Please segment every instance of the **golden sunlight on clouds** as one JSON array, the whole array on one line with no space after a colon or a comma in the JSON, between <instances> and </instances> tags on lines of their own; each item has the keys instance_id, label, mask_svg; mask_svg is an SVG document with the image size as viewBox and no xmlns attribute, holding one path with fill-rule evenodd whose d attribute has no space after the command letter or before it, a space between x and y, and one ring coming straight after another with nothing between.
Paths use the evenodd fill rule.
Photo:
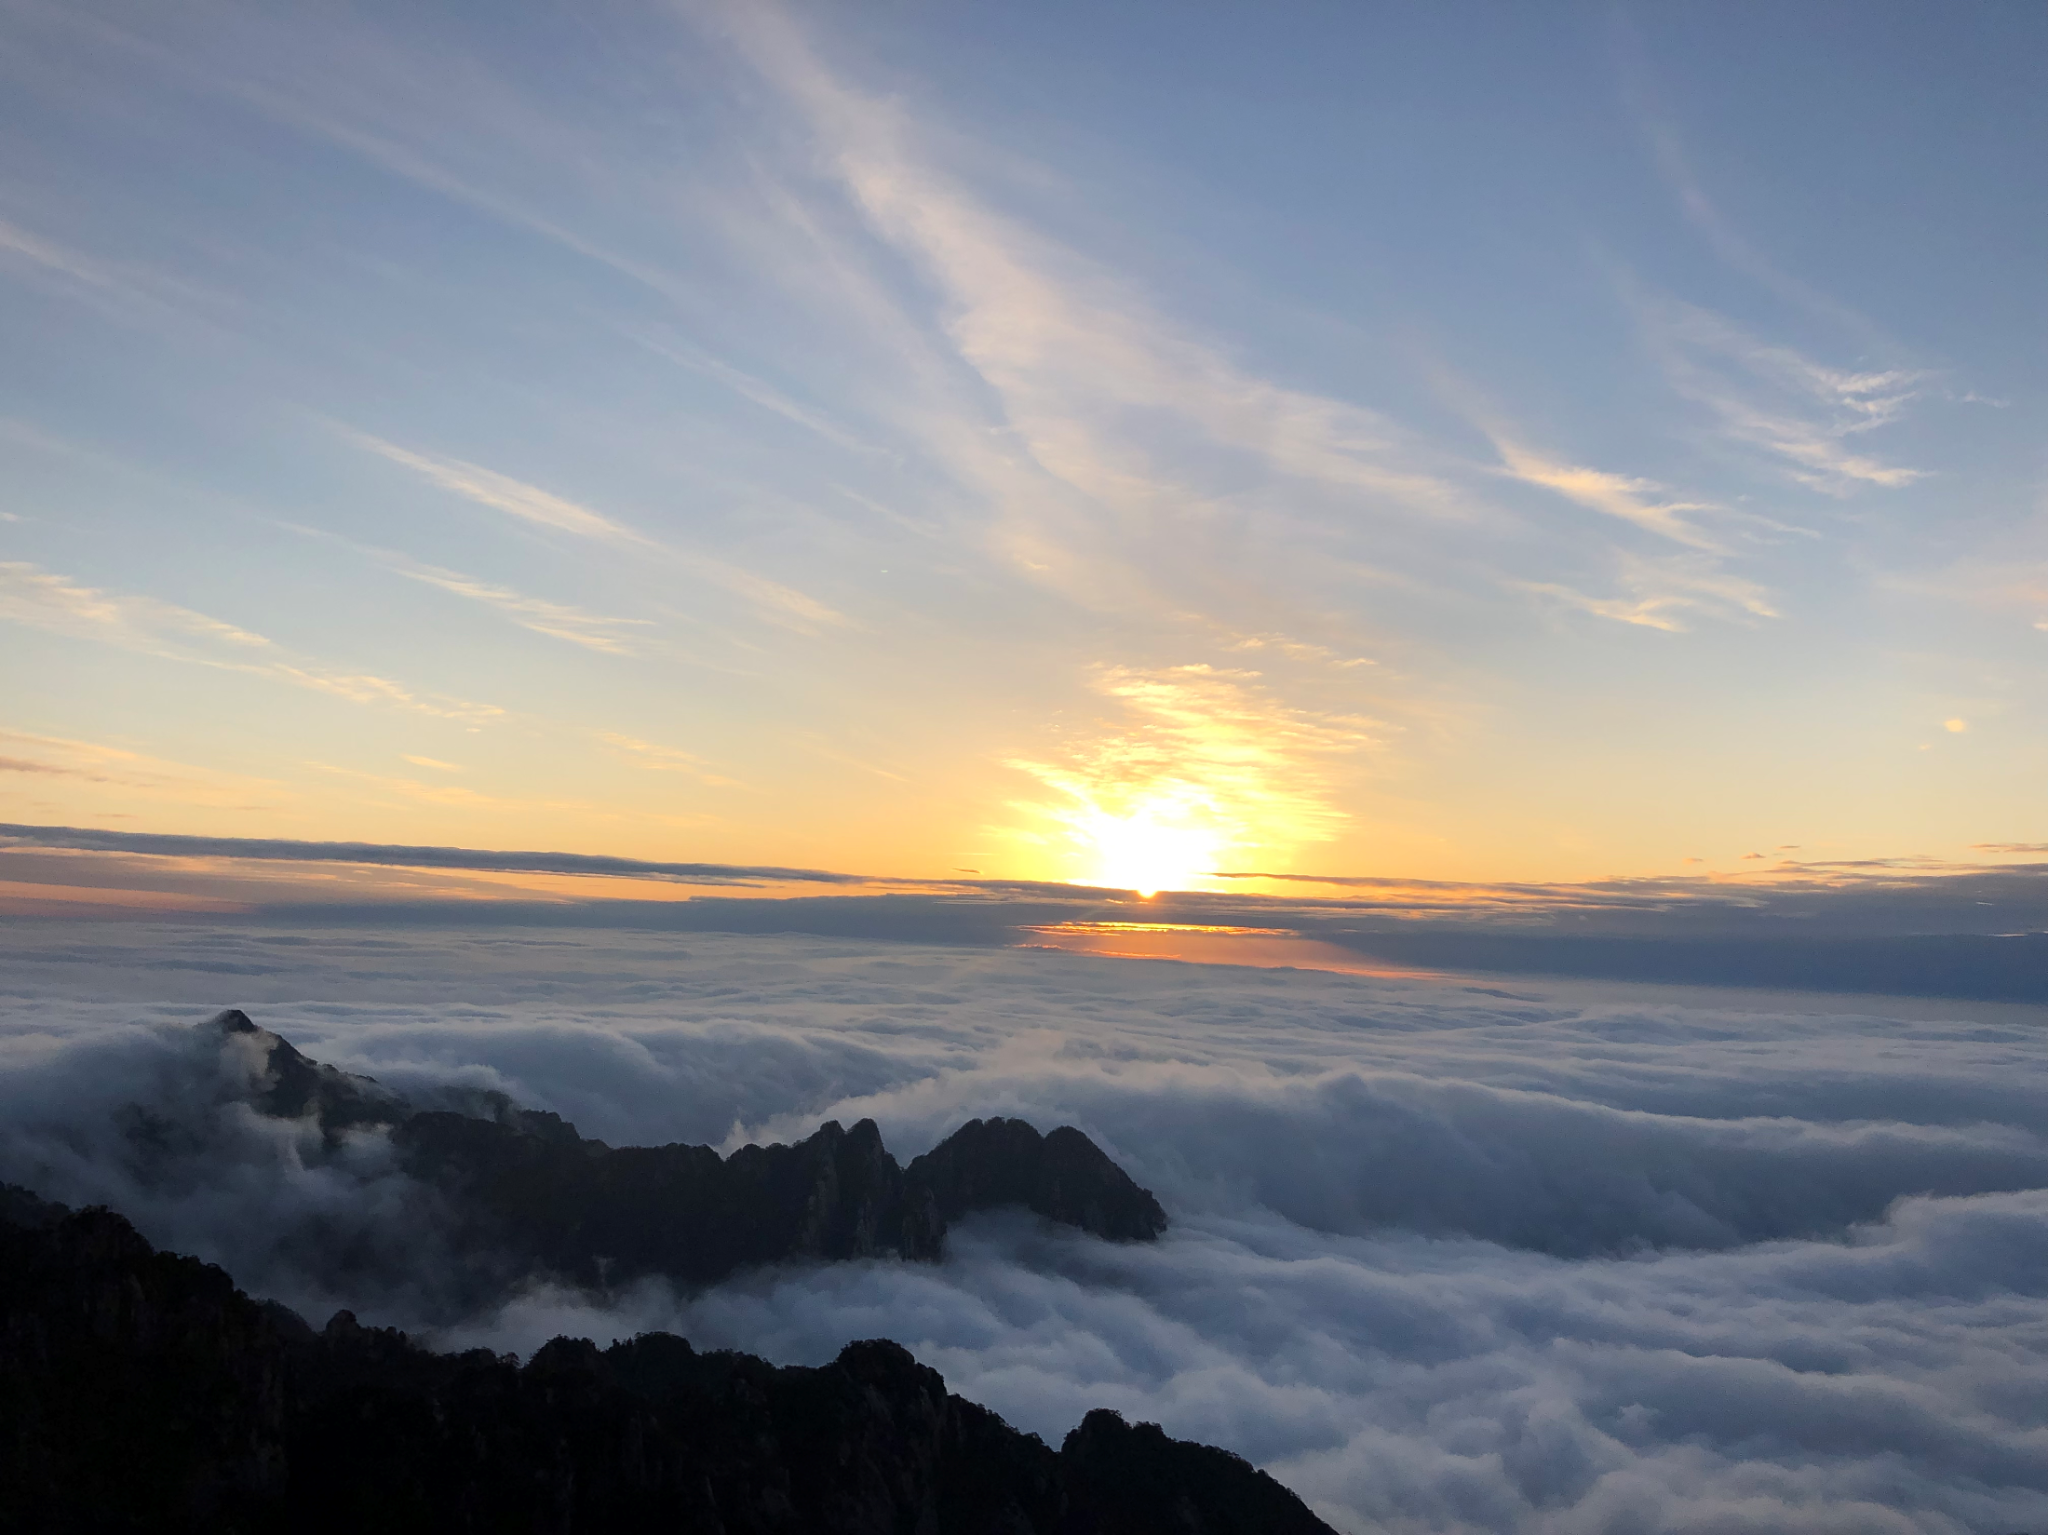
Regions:
<instances>
[{"instance_id":1,"label":"golden sunlight on clouds","mask_svg":"<svg viewBox=\"0 0 2048 1535\"><path fill-rule=\"evenodd\" d=\"M1280 704L1258 686L1259 673L1195 665L1154 671L1107 667L1096 676L1097 689L1123 705L1132 722L1076 750L1064 763L1012 762L1056 794L1055 800L1017 805L1032 823L1008 832L1039 853L1040 872L1055 878L1152 894L1161 890L1212 888L1216 871L1250 864L1285 865L1300 845L1332 839L1346 816L1333 803L1332 761L1372 742L1364 718L1313 714Z\"/></svg>"}]
</instances>

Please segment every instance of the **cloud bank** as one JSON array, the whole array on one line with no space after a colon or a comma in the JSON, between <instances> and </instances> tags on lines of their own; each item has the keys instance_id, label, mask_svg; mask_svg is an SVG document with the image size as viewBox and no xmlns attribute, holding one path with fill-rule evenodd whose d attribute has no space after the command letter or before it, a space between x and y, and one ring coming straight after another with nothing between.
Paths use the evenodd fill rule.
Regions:
<instances>
[{"instance_id":1,"label":"cloud bank","mask_svg":"<svg viewBox=\"0 0 2048 1535\"><path fill-rule=\"evenodd\" d=\"M41 1157L47 1193L123 1203L155 1241L199 1252L314 1308L294 1241L363 1240L359 1285L382 1320L419 1320L438 1299L369 1234L418 1217L371 1140L322 1161L288 1128L202 1114L188 1178L142 1187L90 1141L97 1115L143 1091L214 1102L170 1026L236 1002L319 1058L414 1092L453 1082L501 1088L615 1143L682 1139L732 1146L873 1114L898 1156L914 1155L970 1114L1078 1124L1162 1198L1175 1225L1156 1250L1113 1247L998 1214L962 1227L943 1266L856 1264L765 1272L689 1297L655 1285L605 1297L532 1290L505 1308L437 1322L448 1341L527 1350L560 1328L606 1337L657 1325L793 1362L825 1359L851 1336L892 1335L1020 1426L1054 1435L1100 1404L1245 1452L1350 1531L2010 1531L2048 1524L2048 1430L2037 1389L2048 1357L2048 1060L2037 1020L2019 1010L1909 1017L1835 1001L1802 1012L1589 1003L1562 990L1110 961L1067 954L619 931L46 926L9 935L0 1018L1 1177Z\"/></svg>"},{"instance_id":2,"label":"cloud bank","mask_svg":"<svg viewBox=\"0 0 2048 1535\"><path fill-rule=\"evenodd\" d=\"M79 902L240 913L293 923L637 928L685 932L799 933L926 942L1103 948L1117 925L1139 923L1152 937L1144 952L1196 961L1585 977L1656 983L2048 1002L2048 864L1947 864L1918 859L1833 862L1758 861L1753 874L1622 878L1573 884L1455 882L1187 869L1190 848L1222 853L1248 807L1292 835L1312 837L1335 816L1312 774L1277 772L1242 721L1209 737L1181 737L1166 727L1131 732L1114 750L1043 773L1068 803L1030 808L1054 834L1096 845L1104 886L950 876L924 880L753 865L653 861L589 854L164 834L0 823L0 910L35 916ZM37 757L0 758L0 772L69 772L142 783L126 754L90 756L44 738L13 736ZM605 746L638 766L723 782L691 755L612 733ZM1282 719L1277 723L1335 751L1354 742L1334 720ZM467 786L390 780L415 797L445 804L485 801ZM1248 929L1297 947L1258 958L1230 936ZM1133 788L1144 789L1152 810L1130 815ZM1133 896L1153 884L1168 887L1156 901ZM1175 776L1199 762L1203 785ZM2024 857L2026 844L1985 849Z\"/></svg>"}]
</instances>

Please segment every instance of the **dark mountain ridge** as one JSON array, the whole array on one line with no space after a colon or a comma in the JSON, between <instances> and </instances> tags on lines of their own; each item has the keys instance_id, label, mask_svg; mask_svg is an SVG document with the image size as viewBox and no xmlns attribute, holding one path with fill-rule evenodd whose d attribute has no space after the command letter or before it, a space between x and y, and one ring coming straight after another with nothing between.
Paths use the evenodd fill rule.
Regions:
<instances>
[{"instance_id":1,"label":"dark mountain ridge","mask_svg":"<svg viewBox=\"0 0 2048 1535\"><path fill-rule=\"evenodd\" d=\"M863 1119L847 1130L834 1120L796 1144L748 1145L722 1157L710 1146L611 1147L550 1112L520 1108L499 1092L444 1089L436 1106L416 1103L374 1081L315 1062L235 1009L203 1024L226 1048L250 1053L250 1105L266 1115L316 1121L325 1140L369 1126L388 1130L401 1170L436 1193L443 1209L437 1234L459 1254L490 1255L500 1280L541 1272L584 1285L604 1286L651 1275L688 1285L715 1283L744 1267L783 1261L887 1257L936 1262L950 1223L979 1210L1014 1205L1109 1240L1154 1240L1168 1224L1161 1206L1079 1130L1064 1125L1045 1135L1021 1119L972 1120L905 1169L886 1149L875 1121Z\"/></svg>"},{"instance_id":2,"label":"dark mountain ridge","mask_svg":"<svg viewBox=\"0 0 2048 1535\"><path fill-rule=\"evenodd\" d=\"M252 1301L219 1268L154 1250L123 1218L101 1208L74 1212L0 1185L0 1527L30 1535L70 1532L413 1532L461 1530L562 1535L798 1535L1327 1535L1329 1528L1284 1487L1239 1458L1096 1410L1054 1450L946 1390L942 1379L890 1341L855 1342L823 1368L777 1367L745 1354L696 1352L683 1338L653 1333L601 1350L587 1340L555 1339L524 1364L483 1351L438 1355L341 1311L318 1333L284 1307Z\"/></svg>"}]
</instances>

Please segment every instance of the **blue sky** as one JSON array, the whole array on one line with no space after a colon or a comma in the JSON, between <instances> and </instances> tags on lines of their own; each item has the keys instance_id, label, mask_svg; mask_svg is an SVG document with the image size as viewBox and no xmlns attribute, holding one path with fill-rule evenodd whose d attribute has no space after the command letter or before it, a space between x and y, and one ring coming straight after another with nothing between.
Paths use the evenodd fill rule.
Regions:
<instances>
[{"instance_id":1,"label":"blue sky","mask_svg":"<svg viewBox=\"0 0 2048 1535\"><path fill-rule=\"evenodd\" d=\"M1472 879L1741 873L1746 859L1971 858L2046 837L2048 528L2040 453L2045 19L2021 6L831 6L179 7L21 4L0 8L0 669L0 819L162 831L465 845L1181 886L1217 868Z\"/></svg>"}]
</instances>

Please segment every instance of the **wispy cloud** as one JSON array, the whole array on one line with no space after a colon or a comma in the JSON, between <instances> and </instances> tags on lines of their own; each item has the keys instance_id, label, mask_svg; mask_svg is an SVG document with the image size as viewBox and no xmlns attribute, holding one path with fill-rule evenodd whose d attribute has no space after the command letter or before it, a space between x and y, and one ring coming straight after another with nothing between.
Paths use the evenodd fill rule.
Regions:
<instances>
[{"instance_id":1,"label":"wispy cloud","mask_svg":"<svg viewBox=\"0 0 2048 1535\"><path fill-rule=\"evenodd\" d=\"M474 850L449 847L142 833L89 828L0 824L0 845L178 858L221 858L290 863L338 863L516 873L547 873L731 885L789 883L851 887L922 882L876 880L868 876L784 867L649 861L603 855L533 851ZM322 769L377 783L429 792L433 786L331 768Z\"/></svg>"},{"instance_id":2,"label":"wispy cloud","mask_svg":"<svg viewBox=\"0 0 2048 1535\"><path fill-rule=\"evenodd\" d=\"M1940 568L1889 571L1878 578L1878 585L1891 591L1931 596L1967 604L1981 610L2014 613L2038 630L2048 630L2048 561L2039 557L2041 543L2048 538L2048 523L2043 523L1992 553L1974 554Z\"/></svg>"},{"instance_id":3,"label":"wispy cloud","mask_svg":"<svg viewBox=\"0 0 2048 1535\"><path fill-rule=\"evenodd\" d=\"M74 777L97 783L111 783L121 781L105 775L80 768L64 766L19 758L0 756L0 772L6 772Z\"/></svg>"},{"instance_id":4,"label":"wispy cloud","mask_svg":"<svg viewBox=\"0 0 2048 1535\"><path fill-rule=\"evenodd\" d=\"M1678 126L1664 102L1656 72L1641 33L1624 11L1612 14L1614 41L1625 101L1634 112L1647 141L1654 167L1686 220L1723 262L1785 301L1868 342L1882 341L1875 326L1865 317L1812 284L1790 274L1765 254L1718 204L1695 169Z\"/></svg>"},{"instance_id":5,"label":"wispy cloud","mask_svg":"<svg viewBox=\"0 0 2048 1535\"><path fill-rule=\"evenodd\" d=\"M805 730L791 731L791 738L806 754L897 784L910 784L913 780L910 774L851 754L816 732Z\"/></svg>"},{"instance_id":6,"label":"wispy cloud","mask_svg":"<svg viewBox=\"0 0 2048 1535\"><path fill-rule=\"evenodd\" d=\"M248 807L252 800L276 800L283 788L276 780L229 773L160 758L122 746L0 729L0 773L20 774L36 779L60 779L118 789L123 797L142 796L186 805Z\"/></svg>"},{"instance_id":7,"label":"wispy cloud","mask_svg":"<svg viewBox=\"0 0 2048 1535\"><path fill-rule=\"evenodd\" d=\"M484 467L457 459L441 459L418 454L368 434L350 433L354 440L369 450L413 470L442 489L535 525L633 548L652 548L652 540L585 506Z\"/></svg>"},{"instance_id":8,"label":"wispy cloud","mask_svg":"<svg viewBox=\"0 0 2048 1535\"><path fill-rule=\"evenodd\" d=\"M516 799L492 795L458 784L427 781L374 773L318 761L304 763L305 768L368 786L374 790L447 809L498 812L542 812L587 811L595 808L587 802L574 800Z\"/></svg>"},{"instance_id":9,"label":"wispy cloud","mask_svg":"<svg viewBox=\"0 0 2048 1535\"><path fill-rule=\"evenodd\" d=\"M1683 547L1682 553L1613 549L1607 552L1621 594L1594 595L1565 582L1508 577L1505 584L1603 619L1669 632L1685 631L1688 615L1741 620L1779 616L1766 587L1729 571L1730 544L1699 525L1706 519L1743 526L1751 534L1763 527L1780 533L1800 530L1707 500L1675 499L1657 482L1554 459L1525 446L1495 427L1486 428L1503 460L1503 475L1553 492L1581 506Z\"/></svg>"},{"instance_id":10,"label":"wispy cloud","mask_svg":"<svg viewBox=\"0 0 2048 1535\"><path fill-rule=\"evenodd\" d=\"M703 759L692 753L673 748L660 746L624 734L608 732L599 737L606 745L626 755L638 765L651 770L695 772L703 765Z\"/></svg>"},{"instance_id":11,"label":"wispy cloud","mask_svg":"<svg viewBox=\"0 0 2048 1535\"><path fill-rule=\"evenodd\" d=\"M1656 165L1686 219L1722 260L1780 297L1868 339L1876 332L1868 320L1811 284L1789 275L1760 251L1721 210L1693 170L1676 129L1668 121L1652 116L1644 121Z\"/></svg>"},{"instance_id":12,"label":"wispy cloud","mask_svg":"<svg viewBox=\"0 0 2048 1535\"><path fill-rule=\"evenodd\" d=\"M134 653L268 678L365 704L382 703L422 713L477 723L503 714L496 706L419 693L393 680L372 674L343 671L290 655L266 637L186 608L143 595L114 593L94 588L25 562L0 562L0 618L44 631L111 645Z\"/></svg>"},{"instance_id":13,"label":"wispy cloud","mask_svg":"<svg viewBox=\"0 0 2048 1535\"><path fill-rule=\"evenodd\" d=\"M612 618L589 614L572 606L529 596L452 571L421 565L392 566L405 577L496 608L528 630L607 654L626 655L634 653L621 629L649 624L648 620Z\"/></svg>"},{"instance_id":14,"label":"wispy cloud","mask_svg":"<svg viewBox=\"0 0 2048 1535\"><path fill-rule=\"evenodd\" d=\"M243 651L265 650L271 645L264 637L189 609L145 596L116 594L90 588L26 562L0 562L0 617L44 630L118 644L125 648L166 655L188 641L210 642Z\"/></svg>"},{"instance_id":15,"label":"wispy cloud","mask_svg":"<svg viewBox=\"0 0 2048 1535\"><path fill-rule=\"evenodd\" d=\"M709 771L705 760L693 753L651 743L622 733L604 732L597 738L616 755L644 770L687 774L712 787L736 787L738 781Z\"/></svg>"},{"instance_id":16,"label":"wispy cloud","mask_svg":"<svg viewBox=\"0 0 2048 1535\"><path fill-rule=\"evenodd\" d=\"M1617 555L1617 582L1627 595L1596 597L1565 584L1512 580L1506 584L1604 619L1670 632L1686 631L1688 614L1734 620L1779 617L1766 587L1724 571L1713 559L1699 555L1654 559L1625 554Z\"/></svg>"},{"instance_id":17,"label":"wispy cloud","mask_svg":"<svg viewBox=\"0 0 2048 1535\"><path fill-rule=\"evenodd\" d=\"M535 597L456 571L419 562L394 551L363 545L318 530L285 524L296 531L337 542L400 576L493 608L531 631L607 654L626 655L636 653L628 631L651 626L652 621L595 615L567 604Z\"/></svg>"},{"instance_id":18,"label":"wispy cloud","mask_svg":"<svg viewBox=\"0 0 2048 1535\"><path fill-rule=\"evenodd\" d=\"M1925 477L1927 471L1886 462L1853 446L1855 437L1894 422L1919 394L1928 375L1908 369L1857 371L1819 364L1788 346L1763 342L1718 315L1691 305L1669 300L1638 305L1646 331L1672 385L1682 395L1709 409L1724 437L1774 457L1797 483L1837 496L1865 487L1900 488Z\"/></svg>"},{"instance_id":19,"label":"wispy cloud","mask_svg":"<svg viewBox=\"0 0 2048 1535\"><path fill-rule=\"evenodd\" d=\"M1719 550L1719 544L1687 519L1685 514L1717 510L1710 502L1656 499L1665 489L1656 482L1551 460L1508 439L1496 437L1495 442L1509 477L1553 491L1585 507L1632 524L1661 537L1700 550Z\"/></svg>"},{"instance_id":20,"label":"wispy cloud","mask_svg":"<svg viewBox=\"0 0 2048 1535\"><path fill-rule=\"evenodd\" d=\"M1093 263L1002 213L938 164L925 133L901 102L867 96L831 73L780 9L762 6L726 13L728 29L751 63L800 110L867 229L921 272L938 303L944 337L996 412L998 432L971 428L957 416L923 425L933 448L998 511L996 545L1021 567L1092 601L1114 591L1125 604L1168 583L1188 544L1245 536L1227 484L1282 482L1303 494L1338 498L1352 517L1467 518L1475 507L1399 426L1368 408L1273 381L1241 367Z\"/></svg>"},{"instance_id":21,"label":"wispy cloud","mask_svg":"<svg viewBox=\"0 0 2048 1535\"><path fill-rule=\"evenodd\" d=\"M133 261L112 260L8 220L0 219L0 276L12 275L91 309L107 319L157 330L189 330L195 326L217 336L216 326L239 307L235 296Z\"/></svg>"},{"instance_id":22,"label":"wispy cloud","mask_svg":"<svg viewBox=\"0 0 2048 1535\"><path fill-rule=\"evenodd\" d=\"M1296 638L1283 633L1258 633L1238 636L1228 641L1226 648L1235 652L1254 651L1273 653L1294 661L1324 665L1340 670L1379 665L1374 658L1362 656L1346 656L1327 646Z\"/></svg>"},{"instance_id":23,"label":"wispy cloud","mask_svg":"<svg viewBox=\"0 0 2048 1535\"><path fill-rule=\"evenodd\" d=\"M738 595L771 620L805 631L846 624L844 616L804 593L717 558L668 545L580 503L484 467L458 459L439 458L414 452L367 434L352 431L347 434L362 447L412 470L444 490L532 525L592 540L641 556L659 555Z\"/></svg>"},{"instance_id":24,"label":"wispy cloud","mask_svg":"<svg viewBox=\"0 0 2048 1535\"><path fill-rule=\"evenodd\" d=\"M45 273L54 274L86 287L134 296L138 290L112 266L38 235L10 222L0 220L0 255Z\"/></svg>"},{"instance_id":25,"label":"wispy cloud","mask_svg":"<svg viewBox=\"0 0 2048 1535\"><path fill-rule=\"evenodd\" d=\"M1643 598L1597 597L1558 583L1521 582L1520 588L1533 594L1550 598L1596 617L1667 632L1682 632L1686 627L1677 615L1684 605L1679 599L1667 595Z\"/></svg>"},{"instance_id":26,"label":"wispy cloud","mask_svg":"<svg viewBox=\"0 0 2048 1535\"><path fill-rule=\"evenodd\" d=\"M635 330L630 338L650 351L686 369L712 379L751 402L798 425L834 445L855 453L873 454L879 451L817 409L798 403L786 393L766 381L682 340Z\"/></svg>"},{"instance_id":27,"label":"wispy cloud","mask_svg":"<svg viewBox=\"0 0 2048 1535\"><path fill-rule=\"evenodd\" d=\"M727 180L689 183L689 218L677 219L677 168L618 154L589 121L552 114L480 63L455 84L364 30L334 29L355 88L348 96L257 55L214 84L407 180L579 254L659 295L663 317L618 317L609 326L839 448L892 455L910 447L967 494L944 494L946 531L1097 610L1179 615L1256 604L1271 612L1234 617L1261 629L1300 604L1298 549L1333 546L1311 569L1316 581L1342 586L1366 564L1355 547L1388 523L1457 523L1495 515L1469 490L1470 468L1368 407L1265 376L1145 300L1101 265L999 211L990 189L939 167L962 140L831 73L781 11L764 4L715 12L704 30L713 46L737 46L772 86L758 146ZM848 622L820 599L718 559L670 548L659 524L412 444L375 439L364 444L445 490L541 529L587 538L638 558L659 550L789 628L820 632ZM808 316L873 385L827 407L779 383L775 367L731 361L702 337L715 329L701 280L674 268L677 250L701 254L707 238L778 291L778 304ZM790 156L789 105L814 142ZM518 145L521 174L500 174L504 144ZM820 188L820 156L837 184ZM674 314L700 321L687 336Z\"/></svg>"}]
</instances>

